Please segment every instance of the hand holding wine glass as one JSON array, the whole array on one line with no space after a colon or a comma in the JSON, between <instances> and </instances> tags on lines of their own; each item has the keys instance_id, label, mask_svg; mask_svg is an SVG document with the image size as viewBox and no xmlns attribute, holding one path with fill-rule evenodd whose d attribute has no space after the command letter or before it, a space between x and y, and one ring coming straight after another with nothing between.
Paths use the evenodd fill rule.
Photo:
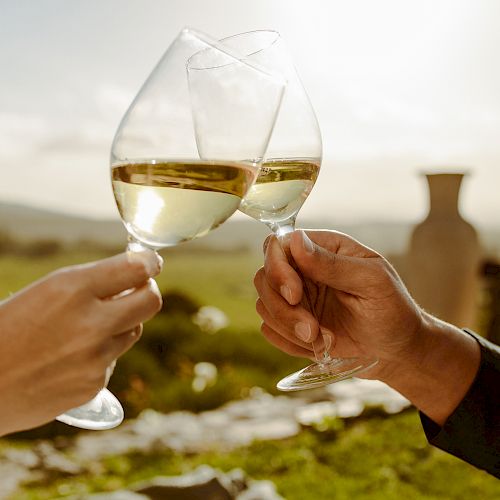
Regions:
<instances>
[{"instance_id":1,"label":"hand holding wine glass","mask_svg":"<svg viewBox=\"0 0 500 500\"><path fill-rule=\"evenodd\" d=\"M283 249L287 252L284 236L294 231L297 214L311 191L319 174L322 155L321 133L313 108L279 34L273 31L255 31L236 35L220 40L226 45L245 55L245 61L255 62L275 74L282 75L287 81L287 86L262 168L256 181L242 201L240 210L253 218L266 224L283 244ZM281 380L277 386L280 390L288 391L317 387L347 378L372 366L378 361L369 357L331 358L328 347L331 337L326 336L312 342L316 363ZM316 316L321 315L324 302L324 290L309 279L304 281L304 305ZM302 276L299 269L294 266L298 275ZM284 289L285 299L288 292Z\"/></svg>"},{"instance_id":2,"label":"hand holding wine glass","mask_svg":"<svg viewBox=\"0 0 500 500\"><path fill-rule=\"evenodd\" d=\"M290 239L290 251L302 274L324 288L324 306L319 316L315 317L299 304L303 291L302 281L283 255L278 241L272 237L266 241L265 264L258 272L255 278L255 284L259 294L258 310L264 321L264 334L269 341L289 354L311 358L313 354L309 341L318 335L320 325L337 334L336 351L340 356L348 358L359 357L379 359L379 363L366 372L369 378L387 381L394 378L394 373L404 369L408 363L418 365L420 350L424 348L421 336L425 315L415 303L397 274L388 261L374 251L341 232L323 230L294 231ZM298 322L310 326L310 339L299 340L295 334L294 327ZM290 300L285 302L279 291L284 284L290 289Z\"/></svg>"},{"instance_id":3,"label":"hand holding wine glass","mask_svg":"<svg viewBox=\"0 0 500 500\"><path fill-rule=\"evenodd\" d=\"M148 279L159 273L161 262L152 251L136 254L132 261L126 253L95 262L58 269L14 294L0 303L0 362L2 373L0 380L0 435L23 430L47 423L63 411L83 403L96 395L105 383L109 365L140 339L142 328L141 323L155 314L161 306L161 296L153 280ZM133 293L112 300L109 298L133 287ZM100 399L94 405L99 407Z\"/></svg>"}]
</instances>

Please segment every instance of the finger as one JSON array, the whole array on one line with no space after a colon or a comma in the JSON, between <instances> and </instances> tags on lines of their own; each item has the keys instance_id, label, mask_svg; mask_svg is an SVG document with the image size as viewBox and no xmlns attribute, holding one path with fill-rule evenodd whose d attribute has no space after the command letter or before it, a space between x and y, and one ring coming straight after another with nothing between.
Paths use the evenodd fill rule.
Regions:
<instances>
[{"instance_id":1,"label":"finger","mask_svg":"<svg viewBox=\"0 0 500 500\"><path fill-rule=\"evenodd\" d=\"M162 261L161 257L155 252L150 250L145 250L140 252L127 252L105 259L78 267L78 271L82 274L87 285L93 294L100 298L107 298L117 294L125 290L139 287L145 283L151 277L156 275L161 271Z\"/></svg>"},{"instance_id":2,"label":"finger","mask_svg":"<svg viewBox=\"0 0 500 500\"><path fill-rule=\"evenodd\" d=\"M267 249L267 248L270 242L273 238L277 238L272 234L269 234L265 239L263 243L263 252L265 256Z\"/></svg>"},{"instance_id":3,"label":"finger","mask_svg":"<svg viewBox=\"0 0 500 500\"><path fill-rule=\"evenodd\" d=\"M300 339L295 333L295 331L279 323L269 312L262 301L259 298L256 303L256 310L259 315L263 321L265 323L288 341L306 349L311 349L310 343Z\"/></svg>"},{"instance_id":4,"label":"finger","mask_svg":"<svg viewBox=\"0 0 500 500\"><path fill-rule=\"evenodd\" d=\"M335 349L336 345L336 336L332 331L325 327L320 327L321 339L323 341L323 345L319 347L320 350L325 349L329 354ZM318 347L317 349L315 345L316 352L318 352Z\"/></svg>"},{"instance_id":5,"label":"finger","mask_svg":"<svg viewBox=\"0 0 500 500\"><path fill-rule=\"evenodd\" d=\"M109 339L108 344L106 355L107 358L111 364L115 359L119 357L126 352L141 338L143 329L143 327L141 323L131 330L114 336Z\"/></svg>"},{"instance_id":6,"label":"finger","mask_svg":"<svg viewBox=\"0 0 500 500\"><path fill-rule=\"evenodd\" d=\"M116 359L114 359L111 363L106 369L105 372L105 376L104 387L108 387L107 386L112 375L116 366Z\"/></svg>"},{"instance_id":7,"label":"finger","mask_svg":"<svg viewBox=\"0 0 500 500\"><path fill-rule=\"evenodd\" d=\"M321 247L329 251L342 255L367 258L374 257L380 257L380 255L372 249L364 245L349 235L337 231L329 230L308 230L297 230L290 234L290 239L298 237L302 231L305 232L312 241Z\"/></svg>"},{"instance_id":8,"label":"finger","mask_svg":"<svg viewBox=\"0 0 500 500\"><path fill-rule=\"evenodd\" d=\"M294 343L289 341L276 332L265 323L262 323L261 330L266 340L279 349L287 354L298 357L304 357L309 359L314 360L314 354L311 350L301 347Z\"/></svg>"},{"instance_id":9,"label":"finger","mask_svg":"<svg viewBox=\"0 0 500 500\"><path fill-rule=\"evenodd\" d=\"M259 295L260 299L275 327L290 339L294 337L305 342L311 342L317 337L318 331L318 325L317 321L312 314L301 306L292 306L268 284L267 277L263 271L259 271L254 278L254 283Z\"/></svg>"},{"instance_id":10,"label":"finger","mask_svg":"<svg viewBox=\"0 0 500 500\"><path fill-rule=\"evenodd\" d=\"M300 327L293 330L293 332L285 328L271 316L260 299L256 302L256 308L257 312L264 322L277 333L281 335L287 341L308 350L312 350L315 356L327 349L328 350L331 348L333 336L324 336L322 327L320 330L323 335L316 335L315 339L311 342L303 340L299 337L306 333L302 338L309 338L311 330L305 329L304 324L300 322Z\"/></svg>"},{"instance_id":11,"label":"finger","mask_svg":"<svg viewBox=\"0 0 500 500\"><path fill-rule=\"evenodd\" d=\"M381 273L378 267L381 257L374 252L364 257L352 256L326 249L311 240L304 231L296 231L291 235L290 244L291 252L296 263L300 268L303 274L316 282L325 284L334 289L355 295L362 294L366 288L367 283L377 279L377 274ZM335 233L332 239L338 242L338 237ZM335 248L331 240L328 247ZM318 240L325 241L322 236Z\"/></svg>"},{"instance_id":12,"label":"finger","mask_svg":"<svg viewBox=\"0 0 500 500\"><path fill-rule=\"evenodd\" d=\"M302 281L296 272L290 264L281 242L274 236L265 241L269 241L266 246L264 268L268 281L272 287L277 292L290 304L294 305L299 303L302 297Z\"/></svg>"},{"instance_id":13,"label":"finger","mask_svg":"<svg viewBox=\"0 0 500 500\"><path fill-rule=\"evenodd\" d=\"M147 283L143 286L126 295L121 296L115 299L104 302L104 311L111 323L111 331L116 333L130 330L140 323L146 321L155 315L161 309L162 303L161 294L156 283L153 279L149 279Z\"/></svg>"}]
</instances>

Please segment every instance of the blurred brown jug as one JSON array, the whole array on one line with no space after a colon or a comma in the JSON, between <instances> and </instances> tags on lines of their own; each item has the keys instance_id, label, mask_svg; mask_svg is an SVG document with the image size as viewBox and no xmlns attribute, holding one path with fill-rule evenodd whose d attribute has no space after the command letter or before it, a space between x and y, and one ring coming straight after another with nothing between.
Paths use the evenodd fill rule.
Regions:
<instances>
[{"instance_id":1,"label":"blurred brown jug","mask_svg":"<svg viewBox=\"0 0 500 500\"><path fill-rule=\"evenodd\" d=\"M412 295L424 309L442 319L461 327L467 326L474 327L478 287L478 272L481 256L481 250L477 233L473 226L464 220L460 215L458 206L460 187L465 173L426 174L429 188L430 209L426 219L415 227L411 238L408 259L409 270L408 283Z\"/></svg>"}]
</instances>

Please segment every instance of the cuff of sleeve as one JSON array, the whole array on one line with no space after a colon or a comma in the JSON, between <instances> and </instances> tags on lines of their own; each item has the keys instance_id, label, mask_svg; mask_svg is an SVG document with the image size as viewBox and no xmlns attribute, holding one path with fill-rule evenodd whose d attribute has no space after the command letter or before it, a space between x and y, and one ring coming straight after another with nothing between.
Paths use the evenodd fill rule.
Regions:
<instances>
[{"instance_id":1,"label":"cuff of sleeve","mask_svg":"<svg viewBox=\"0 0 500 500\"><path fill-rule=\"evenodd\" d=\"M442 427L428 417L428 416L421 412L419 412L422 425L426 437L430 444L434 444L433 441L449 426L449 422L453 421L457 414L460 414L461 408L468 398L473 390L474 386L477 382L481 369L480 367L469 389L463 399L448 418ZM483 349L485 340L471 330L464 328L463 331L468 334L476 340L481 348L481 364L482 364L484 357Z\"/></svg>"},{"instance_id":2,"label":"cuff of sleeve","mask_svg":"<svg viewBox=\"0 0 500 500\"><path fill-rule=\"evenodd\" d=\"M498 369L500 358L500 351L497 347L468 329L463 330L470 335L479 343L481 350L481 365L471 386L461 402L441 427L420 411L420 418L424 432L429 443L491 473L498 476L500 469L499 440L495 430L495 424L491 425L493 416L491 406L498 402Z\"/></svg>"},{"instance_id":3,"label":"cuff of sleeve","mask_svg":"<svg viewBox=\"0 0 500 500\"><path fill-rule=\"evenodd\" d=\"M428 441L432 444L433 440L438 436L442 429L442 427L437 424L423 413L419 412L421 423L426 437Z\"/></svg>"}]
</instances>

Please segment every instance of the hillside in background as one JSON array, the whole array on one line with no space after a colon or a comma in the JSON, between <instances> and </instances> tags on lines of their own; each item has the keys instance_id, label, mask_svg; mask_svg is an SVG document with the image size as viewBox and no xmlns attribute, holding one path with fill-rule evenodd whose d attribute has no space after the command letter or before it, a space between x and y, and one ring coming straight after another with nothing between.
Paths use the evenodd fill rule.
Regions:
<instances>
[{"instance_id":1,"label":"hillside in background","mask_svg":"<svg viewBox=\"0 0 500 500\"><path fill-rule=\"evenodd\" d=\"M98 220L49 211L22 205L9 204L0 202L0 232L8 234L18 240L27 241L43 239L52 239L67 243L72 243L82 240L86 240L112 246L122 243L126 240L126 232L119 220Z\"/></svg>"},{"instance_id":2,"label":"hillside in background","mask_svg":"<svg viewBox=\"0 0 500 500\"><path fill-rule=\"evenodd\" d=\"M94 219L65 214L31 207L0 202L0 233L6 233L16 239L28 242L33 240L48 239L58 240L64 243L75 243L79 241L94 242L105 246L122 247L126 240L126 233L120 220L110 220ZM405 252L413 225L411 222L375 222L363 221L359 223L343 224L326 219L311 221L300 219L298 226L313 228L333 228L351 235L382 253L397 255ZM265 226L250 219L237 219L233 218L205 237L182 245L185 250L198 250L204 248L219 250L227 250L247 248L253 251L260 251L262 242L269 232ZM493 255L500 253L500 228L478 228L482 242L488 254Z\"/></svg>"}]
</instances>

